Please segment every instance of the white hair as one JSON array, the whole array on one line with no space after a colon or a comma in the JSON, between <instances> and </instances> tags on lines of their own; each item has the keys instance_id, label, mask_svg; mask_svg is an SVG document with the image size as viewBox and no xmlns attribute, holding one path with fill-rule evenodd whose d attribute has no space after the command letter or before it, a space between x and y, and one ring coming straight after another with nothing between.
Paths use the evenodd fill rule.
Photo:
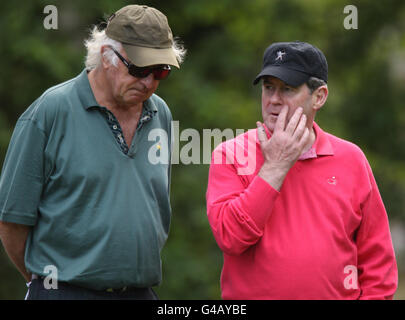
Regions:
<instances>
[{"instance_id":1,"label":"white hair","mask_svg":"<svg viewBox=\"0 0 405 320\"><path fill-rule=\"evenodd\" d=\"M101 65L101 47L107 45L112 46L116 50L120 52L122 48L121 43L108 37L105 33L105 30L99 30L97 26L96 26L91 29L89 38L85 40L84 44L87 50L85 61L85 66L88 71L96 68ZM173 45L172 49L174 50L176 58L179 64L183 62L186 54L186 50L177 37L173 41ZM112 50L105 50L103 54L106 59L117 68L118 58Z\"/></svg>"},{"instance_id":2,"label":"white hair","mask_svg":"<svg viewBox=\"0 0 405 320\"><path fill-rule=\"evenodd\" d=\"M172 48L174 52L179 65L182 64L185 58L187 50L185 48L178 37L175 37L173 40L173 44Z\"/></svg>"},{"instance_id":3,"label":"white hair","mask_svg":"<svg viewBox=\"0 0 405 320\"><path fill-rule=\"evenodd\" d=\"M87 50L85 61L85 68L89 71L98 67L101 63L101 46L112 46L116 51L121 51L122 47L121 43L108 37L105 33L105 29L100 31L96 26L90 31L90 36L84 43ZM118 58L112 50L105 50L103 54L108 61L116 67L118 62Z\"/></svg>"}]
</instances>

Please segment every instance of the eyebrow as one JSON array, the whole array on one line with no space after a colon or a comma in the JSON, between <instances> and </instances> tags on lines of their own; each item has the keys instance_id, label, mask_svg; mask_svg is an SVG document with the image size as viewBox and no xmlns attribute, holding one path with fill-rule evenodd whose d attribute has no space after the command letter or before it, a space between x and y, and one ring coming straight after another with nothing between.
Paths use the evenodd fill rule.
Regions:
<instances>
[{"instance_id":1,"label":"eyebrow","mask_svg":"<svg viewBox=\"0 0 405 320\"><path fill-rule=\"evenodd\" d=\"M263 78L263 85L269 85L274 84L274 80L272 78L268 79L270 78ZM288 87L290 87L296 89L300 87L300 86L295 87L295 86L290 85L282 81L283 85L283 86Z\"/></svg>"},{"instance_id":2,"label":"eyebrow","mask_svg":"<svg viewBox=\"0 0 405 320\"><path fill-rule=\"evenodd\" d=\"M272 79L263 79L263 84L265 85L269 84L273 84L273 85L277 83L277 82ZM292 87L293 86L289 85L286 83L282 81L282 83L284 86L288 86Z\"/></svg>"},{"instance_id":3,"label":"eyebrow","mask_svg":"<svg viewBox=\"0 0 405 320\"><path fill-rule=\"evenodd\" d=\"M265 79L264 77L263 82L263 84L271 84L274 82L270 79Z\"/></svg>"}]
</instances>

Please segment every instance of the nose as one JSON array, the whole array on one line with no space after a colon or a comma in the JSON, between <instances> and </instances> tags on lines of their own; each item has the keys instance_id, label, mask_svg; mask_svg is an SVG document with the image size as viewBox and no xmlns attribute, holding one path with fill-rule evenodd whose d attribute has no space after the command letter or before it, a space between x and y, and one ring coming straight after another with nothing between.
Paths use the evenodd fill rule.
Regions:
<instances>
[{"instance_id":1,"label":"nose","mask_svg":"<svg viewBox=\"0 0 405 320\"><path fill-rule=\"evenodd\" d=\"M282 104L282 100L281 93L279 88L277 88L270 96L270 103L273 105L277 105Z\"/></svg>"},{"instance_id":2,"label":"nose","mask_svg":"<svg viewBox=\"0 0 405 320\"><path fill-rule=\"evenodd\" d=\"M155 81L153 73L150 73L147 77L143 78L141 78L141 81L145 87L145 88L150 89L154 87L155 83Z\"/></svg>"}]
</instances>

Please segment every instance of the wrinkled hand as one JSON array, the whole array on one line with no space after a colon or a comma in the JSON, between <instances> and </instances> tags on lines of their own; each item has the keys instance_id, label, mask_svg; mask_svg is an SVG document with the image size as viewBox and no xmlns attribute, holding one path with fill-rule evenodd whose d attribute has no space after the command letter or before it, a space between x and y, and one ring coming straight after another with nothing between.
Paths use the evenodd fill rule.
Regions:
<instances>
[{"instance_id":1,"label":"wrinkled hand","mask_svg":"<svg viewBox=\"0 0 405 320\"><path fill-rule=\"evenodd\" d=\"M258 138L261 146L261 150L264 158L264 163L258 174L278 191L280 189L286 175L290 169L296 162L307 145L310 138L310 134L309 130L306 126L306 118L301 107L296 110L287 124L288 107L286 105L278 116L272 136L268 139L263 126L264 125L257 121L258 131Z\"/></svg>"}]
</instances>

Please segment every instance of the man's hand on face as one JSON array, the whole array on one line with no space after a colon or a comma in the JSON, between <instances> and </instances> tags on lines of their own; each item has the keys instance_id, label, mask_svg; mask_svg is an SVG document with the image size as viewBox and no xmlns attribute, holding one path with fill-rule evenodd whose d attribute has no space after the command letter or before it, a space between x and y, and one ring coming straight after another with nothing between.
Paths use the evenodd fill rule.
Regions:
<instances>
[{"instance_id":1,"label":"man's hand on face","mask_svg":"<svg viewBox=\"0 0 405 320\"><path fill-rule=\"evenodd\" d=\"M272 136L268 140L263 124L257 121L258 131L258 138L261 146L261 150L264 158L264 163L258 175L268 182L275 190L280 190L285 177L290 169L298 159L308 144L310 139L310 134L309 130L306 126L306 117L301 107L297 108L287 124L288 107L285 105L278 116Z\"/></svg>"}]
</instances>

